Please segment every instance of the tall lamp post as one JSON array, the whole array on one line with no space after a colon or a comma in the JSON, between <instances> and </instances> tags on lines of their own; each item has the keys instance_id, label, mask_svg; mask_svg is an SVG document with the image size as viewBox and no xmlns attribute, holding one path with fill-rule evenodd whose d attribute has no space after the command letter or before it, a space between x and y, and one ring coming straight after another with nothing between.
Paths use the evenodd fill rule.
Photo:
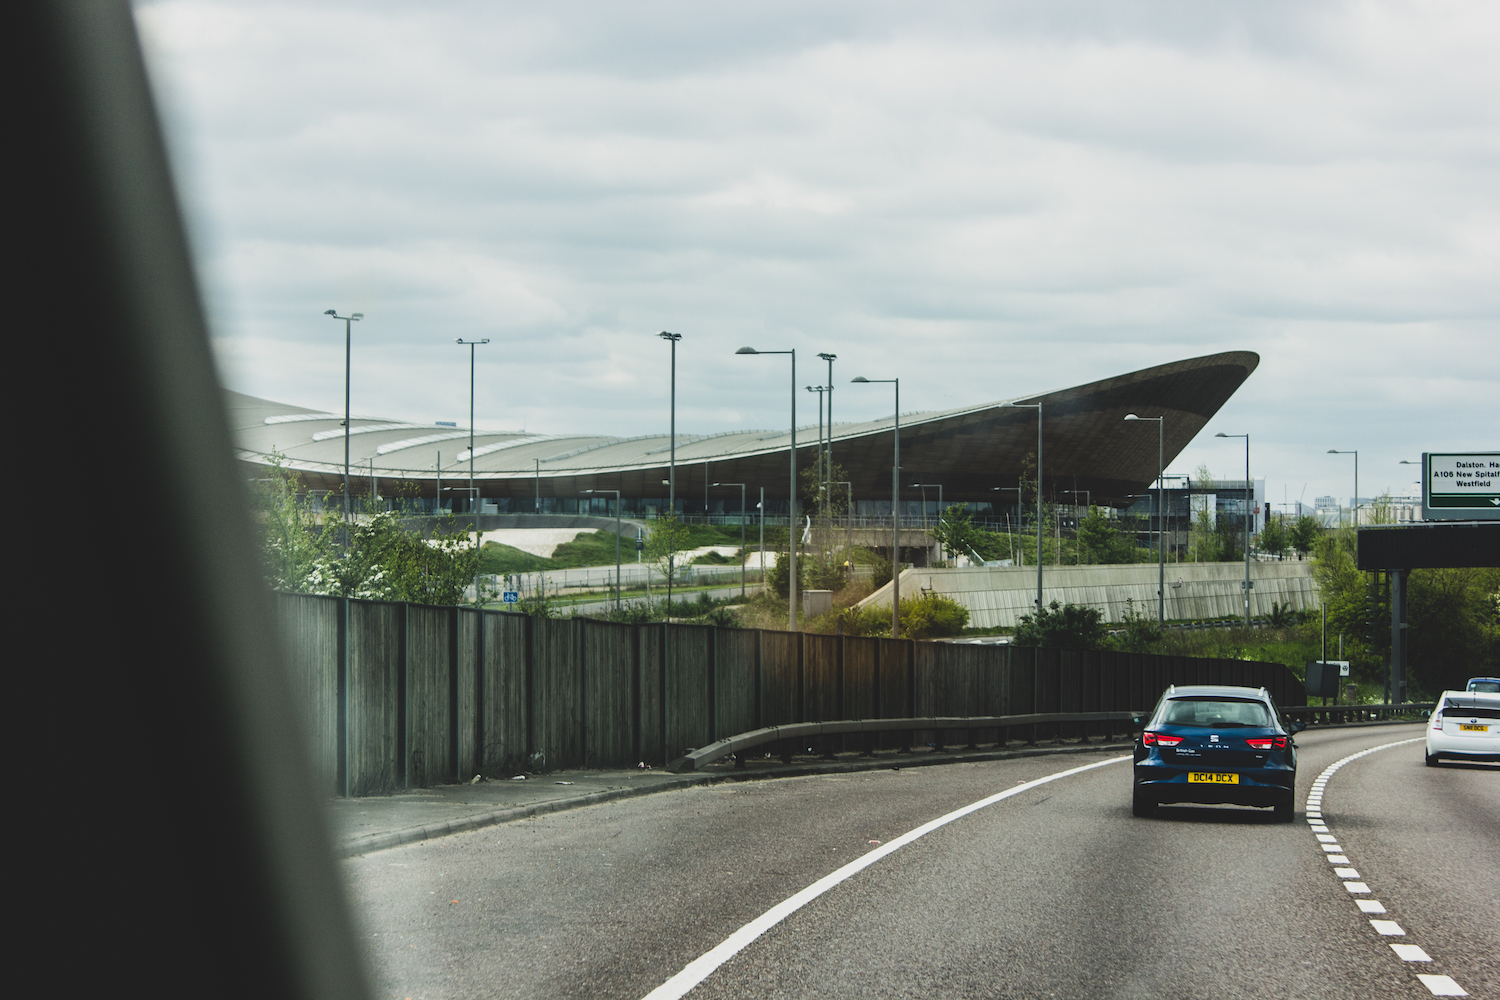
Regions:
<instances>
[{"instance_id":1,"label":"tall lamp post","mask_svg":"<svg viewBox=\"0 0 1500 1000\"><path fill-rule=\"evenodd\" d=\"M1042 498L1043 468L1043 411L1041 403L1027 404L1009 402L1001 405L1008 407L1027 408L1036 408L1038 418L1037 461L1037 517L1036 521L1037 533L1037 591L1035 601L1038 614L1042 611L1043 603L1043 502Z\"/></svg>"},{"instance_id":2,"label":"tall lamp post","mask_svg":"<svg viewBox=\"0 0 1500 1000\"><path fill-rule=\"evenodd\" d=\"M850 557L852 553L852 483L847 481L830 482L830 485L846 485L846 564L852 565Z\"/></svg>"},{"instance_id":3,"label":"tall lamp post","mask_svg":"<svg viewBox=\"0 0 1500 1000\"><path fill-rule=\"evenodd\" d=\"M820 352L817 357L827 362L827 380L825 384L827 395L827 429L824 447L826 451L823 462L825 485L830 491L828 501L831 505L832 445L833 425L832 410L833 394L832 364L838 355L832 353Z\"/></svg>"},{"instance_id":4,"label":"tall lamp post","mask_svg":"<svg viewBox=\"0 0 1500 1000\"><path fill-rule=\"evenodd\" d=\"M938 508L938 518L940 523L943 506L943 488L942 484L934 484L914 483L910 486L923 490L923 497L924 533L926 529L925 488L934 487L939 491ZM939 554L945 556L946 552L944 551Z\"/></svg>"},{"instance_id":5,"label":"tall lamp post","mask_svg":"<svg viewBox=\"0 0 1500 1000\"><path fill-rule=\"evenodd\" d=\"M746 523L745 519L746 487L744 483L714 483L713 487L726 486L738 486L741 490L741 499L740 512L742 543L741 547L742 561L742 598L746 597L746 577L745 564L747 557L745 550L746 542Z\"/></svg>"},{"instance_id":6,"label":"tall lamp post","mask_svg":"<svg viewBox=\"0 0 1500 1000\"><path fill-rule=\"evenodd\" d=\"M1164 472L1164 416L1154 417L1141 417L1133 413L1125 416L1125 421L1153 421L1158 423L1159 433L1159 467L1157 480L1157 542L1159 561L1158 609L1158 624L1164 623L1164 533L1165 518L1163 482Z\"/></svg>"},{"instance_id":7,"label":"tall lamp post","mask_svg":"<svg viewBox=\"0 0 1500 1000\"><path fill-rule=\"evenodd\" d=\"M346 323L346 347L344 445L343 506L344 516L343 543L346 550L348 541L348 524L350 516L350 430L351 422L350 399L352 335L352 322L362 320L365 314L355 311L348 316L339 316L334 309L325 310L325 314Z\"/></svg>"},{"instance_id":8,"label":"tall lamp post","mask_svg":"<svg viewBox=\"0 0 1500 1000\"><path fill-rule=\"evenodd\" d=\"M669 511L675 520L675 359L677 343L682 339L682 334L663 331L658 334L660 338L669 342L671 347L670 390L670 408L669 425L670 429L669 486ZM669 619L671 615L673 581L675 566L675 551L669 548L668 557L667 592L666 614Z\"/></svg>"},{"instance_id":9,"label":"tall lamp post","mask_svg":"<svg viewBox=\"0 0 1500 1000\"><path fill-rule=\"evenodd\" d=\"M1080 493L1086 496L1086 513L1091 515L1092 511L1091 500L1091 491L1087 490L1075 490L1064 490L1063 493L1078 496ZM1075 542L1077 541L1076 534L1077 530L1075 526ZM1081 553L1077 556L1081 561ZM1075 501L1075 512L1076 510L1076 499Z\"/></svg>"},{"instance_id":10,"label":"tall lamp post","mask_svg":"<svg viewBox=\"0 0 1500 1000\"><path fill-rule=\"evenodd\" d=\"M899 496L900 461L899 378L886 380L871 380L861 376L852 379L852 383L871 384L893 384L895 392L895 414L893 440L892 495L893 530L892 561L892 639L899 638L900 563Z\"/></svg>"},{"instance_id":11,"label":"tall lamp post","mask_svg":"<svg viewBox=\"0 0 1500 1000\"><path fill-rule=\"evenodd\" d=\"M825 477L824 468L824 436L823 411L824 393L830 391L828 386L806 386L806 391L818 393L818 443L816 465L816 480L818 484L819 495L825 496L824 503L827 503L826 495L823 493Z\"/></svg>"},{"instance_id":12,"label":"tall lamp post","mask_svg":"<svg viewBox=\"0 0 1500 1000\"><path fill-rule=\"evenodd\" d=\"M1019 546L1019 541L1022 523L1022 509L1023 487L1019 485L1015 487L994 487L991 491L1012 491L1017 492L1017 519L1015 533L1015 544L1013 554L1019 556L1018 565L1024 565L1024 550Z\"/></svg>"},{"instance_id":13,"label":"tall lamp post","mask_svg":"<svg viewBox=\"0 0 1500 1000\"><path fill-rule=\"evenodd\" d=\"M1358 490L1358 450L1345 450L1329 449L1327 454L1348 454L1354 456L1354 495L1351 502L1351 522L1356 528L1358 524L1357 512L1359 503Z\"/></svg>"},{"instance_id":14,"label":"tall lamp post","mask_svg":"<svg viewBox=\"0 0 1500 1000\"><path fill-rule=\"evenodd\" d=\"M1245 534L1244 542L1245 548L1245 579L1243 583L1246 628L1250 626L1251 621L1250 600L1251 595L1250 560L1251 509L1252 501L1249 456L1250 437L1248 433L1242 434L1230 434L1219 432L1215 436L1219 438L1245 438L1245 501L1244 512ZM1354 499L1357 505L1357 471L1356 474L1356 494Z\"/></svg>"},{"instance_id":15,"label":"tall lamp post","mask_svg":"<svg viewBox=\"0 0 1500 1000\"><path fill-rule=\"evenodd\" d=\"M791 364L790 384L791 392L790 444L789 455L789 515L788 534L789 556L789 631L796 631L798 583L797 566L797 536L795 530L795 521L797 510L797 477L795 368L796 364L796 349L781 351L763 351L747 346L737 350L736 355L763 355L784 354L790 356Z\"/></svg>"},{"instance_id":16,"label":"tall lamp post","mask_svg":"<svg viewBox=\"0 0 1500 1000\"><path fill-rule=\"evenodd\" d=\"M615 506L617 526L616 531L616 603L617 611L622 610L621 581L621 550L620 546L621 514L621 490L612 490L592 489L581 491L586 494L600 493L613 495L615 499Z\"/></svg>"},{"instance_id":17,"label":"tall lamp post","mask_svg":"<svg viewBox=\"0 0 1500 1000\"><path fill-rule=\"evenodd\" d=\"M488 338L472 341L457 338L455 344L471 347L471 360L469 442L469 463L470 467L469 484L472 521L476 538L476 545L480 529L477 506L475 499L477 495L475 491L475 421L474 417L475 403L475 351L478 346L490 343Z\"/></svg>"}]
</instances>

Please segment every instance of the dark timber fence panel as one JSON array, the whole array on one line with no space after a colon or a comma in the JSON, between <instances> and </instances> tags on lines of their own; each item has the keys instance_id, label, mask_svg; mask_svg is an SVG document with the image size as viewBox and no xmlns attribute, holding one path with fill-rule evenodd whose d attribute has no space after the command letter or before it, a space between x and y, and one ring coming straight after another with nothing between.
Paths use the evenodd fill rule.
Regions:
<instances>
[{"instance_id":1,"label":"dark timber fence panel","mask_svg":"<svg viewBox=\"0 0 1500 1000\"><path fill-rule=\"evenodd\" d=\"M711 691L713 641L715 629L711 626L682 625L669 628L666 634L669 668L667 676L667 738L668 760L682 755L686 749L702 747L713 741Z\"/></svg>"},{"instance_id":2,"label":"dark timber fence panel","mask_svg":"<svg viewBox=\"0 0 1500 1000\"><path fill-rule=\"evenodd\" d=\"M587 723L586 767L617 766L635 756L636 738L634 720L634 626L606 622L582 621L586 675L586 701Z\"/></svg>"},{"instance_id":3,"label":"dark timber fence panel","mask_svg":"<svg viewBox=\"0 0 1500 1000\"><path fill-rule=\"evenodd\" d=\"M531 652L533 696L531 705L532 727L532 749L542 754L541 763L547 769L578 767L583 765L581 734L581 687L575 638L576 628L572 620L553 620L534 618L530 621L532 632Z\"/></svg>"},{"instance_id":4,"label":"dark timber fence panel","mask_svg":"<svg viewBox=\"0 0 1500 1000\"><path fill-rule=\"evenodd\" d=\"M451 739L453 679L451 675L454 665L451 658L453 617L451 609L405 604L406 626L406 715L407 783L412 788L455 781L454 763L450 757Z\"/></svg>"},{"instance_id":5,"label":"dark timber fence panel","mask_svg":"<svg viewBox=\"0 0 1500 1000\"><path fill-rule=\"evenodd\" d=\"M1093 651L1027 649L693 626L536 619L508 613L282 594L277 602L294 687L304 702L319 779L333 793L365 795L462 779L478 772L505 778L521 770L663 764L689 748L764 726L836 719L966 716L1150 709L1166 686L1206 683L1264 686L1287 708L1306 703L1299 682L1280 664ZM1126 728L1110 723L1056 723L997 730L829 736L822 750L908 747L941 739L972 744L1117 734ZM806 750L788 742L765 749L776 754Z\"/></svg>"},{"instance_id":6,"label":"dark timber fence panel","mask_svg":"<svg viewBox=\"0 0 1500 1000\"><path fill-rule=\"evenodd\" d=\"M458 754L457 773L461 779L470 778L483 770L483 746L484 730L482 654L482 612L469 609L450 609L457 622L454 636L457 670L457 735Z\"/></svg>"},{"instance_id":7,"label":"dark timber fence panel","mask_svg":"<svg viewBox=\"0 0 1500 1000\"><path fill-rule=\"evenodd\" d=\"M350 796L384 793L405 787L404 681L402 672L402 606L350 600L348 632L347 719Z\"/></svg>"},{"instance_id":8,"label":"dark timber fence panel","mask_svg":"<svg viewBox=\"0 0 1500 1000\"><path fill-rule=\"evenodd\" d=\"M760 639L757 630L725 628L718 630L715 690L718 739L759 728L756 714L757 692L757 658Z\"/></svg>"},{"instance_id":9,"label":"dark timber fence panel","mask_svg":"<svg viewBox=\"0 0 1500 1000\"><path fill-rule=\"evenodd\" d=\"M528 752L527 707L530 698L527 683L528 620L525 616L499 613L483 613L484 649L483 671L484 716L482 773L497 775L523 767Z\"/></svg>"},{"instance_id":10,"label":"dark timber fence panel","mask_svg":"<svg viewBox=\"0 0 1500 1000\"><path fill-rule=\"evenodd\" d=\"M281 595L276 604L279 623L285 638L294 696L306 707L304 715L309 727L309 738L318 786L333 795L341 791L340 773L343 754L340 737L339 618L341 611L338 602L304 595Z\"/></svg>"}]
</instances>

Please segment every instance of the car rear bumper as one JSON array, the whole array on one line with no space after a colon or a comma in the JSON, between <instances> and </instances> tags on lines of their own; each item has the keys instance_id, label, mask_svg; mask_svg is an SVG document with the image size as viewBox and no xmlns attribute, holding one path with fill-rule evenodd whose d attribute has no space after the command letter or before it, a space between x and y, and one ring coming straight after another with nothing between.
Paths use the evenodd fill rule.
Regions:
<instances>
[{"instance_id":1,"label":"car rear bumper","mask_svg":"<svg viewBox=\"0 0 1500 1000\"><path fill-rule=\"evenodd\" d=\"M1236 804L1256 806L1269 806L1288 801L1293 792L1296 772L1292 769L1272 768L1235 771L1238 781L1234 784L1190 783L1187 770L1179 768L1141 765L1135 769L1135 788L1139 793L1162 803L1185 802L1208 804Z\"/></svg>"},{"instance_id":2,"label":"car rear bumper","mask_svg":"<svg viewBox=\"0 0 1500 1000\"><path fill-rule=\"evenodd\" d=\"M1426 740L1426 753L1430 756L1438 756L1454 759L1485 760L1500 760L1500 735L1461 736L1430 730Z\"/></svg>"}]
</instances>

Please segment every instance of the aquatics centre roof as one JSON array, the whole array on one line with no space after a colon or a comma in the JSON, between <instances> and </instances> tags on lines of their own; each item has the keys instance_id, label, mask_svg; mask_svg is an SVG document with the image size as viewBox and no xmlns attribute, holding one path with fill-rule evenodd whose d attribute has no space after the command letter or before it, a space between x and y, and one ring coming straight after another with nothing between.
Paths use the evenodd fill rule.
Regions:
<instances>
[{"instance_id":1,"label":"aquatics centre roof","mask_svg":"<svg viewBox=\"0 0 1500 1000\"><path fill-rule=\"evenodd\" d=\"M1036 402L1043 406L1043 490L1051 499L1074 502L1064 491L1090 492L1092 503L1123 507L1157 478L1156 422L1127 422L1124 415L1164 416L1165 456L1169 465L1257 367L1260 357L1252 352L1226 352L1166 364L1070 388L942 411L901 415L901 483L943 483L945 501L1005 502L995 488L1014 485L1037 445ZM474 469L479 492L483 497L574 497L589 489L620 490L627 499L664 497L671 441L666 433L621 438L603 434L549 434L475 429ZM351 421L351 492L359 494L374 474L384 495L395 482L411 484L418 495L434 496L441 454L441 479L450 485L469 476L469 428L355 415ZM311 489L338 489L344 472L343 416L228 392L226 402L240 460L262 468L275 450ZM788 491L789 430L764 429L678 435L676 451L678 501L703 497L705 483L744 483L784 502ZM856 501L890 499L893 417L832 426L833 460L847 472ZM815 461L817 424L797 429L798 466Z\"/></svg>"}]
</instances>

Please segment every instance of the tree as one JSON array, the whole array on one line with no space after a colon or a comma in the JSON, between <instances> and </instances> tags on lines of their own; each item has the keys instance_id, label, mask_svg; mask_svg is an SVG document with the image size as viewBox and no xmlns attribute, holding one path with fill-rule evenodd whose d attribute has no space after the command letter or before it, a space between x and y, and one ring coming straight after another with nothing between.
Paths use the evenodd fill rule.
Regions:
<instances>
[{"instance_id":1,"label":"tree","mask_svg":"<svg viewBox=\"0 0 1500 1000\"><path fill-rule=\"evenodd\" d=\"M1152 557L1152 553L1136 544L1133 536L1127 536L1119 527L1116 521L1106 517L1100 508L1091 507L1088 516L1079 521L1076 533L1078 544L1085 549L1090 560L1097 563L1113 564L1140 562Z\"/></svg>"},{"instance_id":2,"label":"tree","mask_svg":"<svg viewBox=\"0 0 1500 1000\"><path fill-rule=\"evenodd\" d=\"M1013 645L1026 647L1099 649L1105 642L1108 635L1101 610L1089 606L1071 604L1061 605L1055 599L1046 607L1040 608L1035 614L1021 615L1013 639Z\"/></svg>"},{"instance_id":3,"label":"tree","mask_svg":"<svg viewBox=\"0 0 1500 1000\"><path fill-rule=\"evenodd\" d=\"M1312 552L1323 529L1317 519L1309 515L1302 515L1290 526L1289 537L1290 545L1300 554L1305 556Z\"/></svg>"},{"instance_id":4,"label":"tree","mask_svg":"<svg viewBox=\"0 0 1500 1000\"><path fill-rule=\"evenodd\" d=\"M284 455L272 451L267 477L257 483L254 498L256 517L263 531L262 550L267 583L273 590L301 593L332 593L328 588L336 577L334 566L338 559L338 532L320 521L310 502L298 493L298 475L286 466Z\"/></svg>"},{"instance_id":5,"label":"tree","mask_svg":"<svg viewBox=\"0 0 1500 1000\"><path fill-rule=\"evenodd\" d=\"M297 491L297 474L286 467L280 456L273 453L269 475L260 485L256 498L257 517L263 527L264 562L269 586L283 591L444 605L461 603L465 589L474 582L480 555L467 534L454 531L451 520L427 537L403 528L395 512L368 510L364 519L345 524L341 508L326 506L320 516ZM340 537L347 533L347 546L340 547Z\"/></svg>"},{"instance_id":6,"label":"tree","mask_svg":"<svg viewBox=\"0 0 1500 1000\"><path fill-rule=\"evenodd\" d=\"M1290 534L1283 518L1279 515L1268 518L1264 527L1259 536L1259 541L1262 551L1275 556L1281 556L1289 546Z\"/></svg>"},{"instance_id":7,"label":"tree","mask_svg":"<svg viewBox=\"0 0 1500 1000\"><path fill-rule=\"evenodd\" d=\"M977 537L982 532L973 525L967 510L967 504L961 502L947 507L941 514L937 525L933 530L933 534L946 551L955 555L961 554L967 556L972 554Z\"/></svg>"},{"instance_id":8,"label":"tree","mask_svg":"<svg viewBox=\"0 0 1500 1000\"><path fill-rule=\"evenodd\" d=\"M680 562L677 554L688 546L690 532L688 526L678 520L674 511L668 510L659 515L651 525L650 534L645 547L645 555L666 580L670 589L675 579Z\"/></svg>"}]
</instances>

